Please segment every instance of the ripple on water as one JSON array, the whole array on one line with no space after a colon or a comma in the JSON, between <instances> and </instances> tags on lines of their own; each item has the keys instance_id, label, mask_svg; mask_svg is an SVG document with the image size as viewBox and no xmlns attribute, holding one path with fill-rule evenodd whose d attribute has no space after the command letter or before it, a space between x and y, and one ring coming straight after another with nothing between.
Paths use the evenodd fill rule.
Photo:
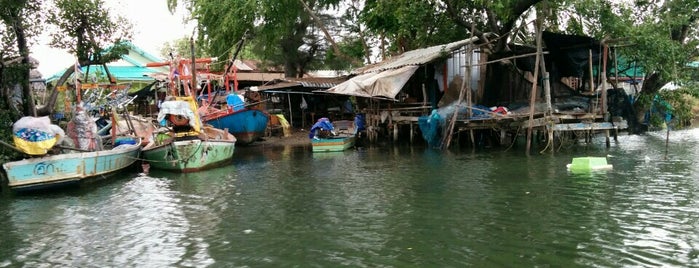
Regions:
<instances>
[{"instance_id":1,"label":"ripple on water","mask_svg":"<svg viewBox=\"0 0 699 268\"><path fill-rule=\"evenodd\" d=\"M437 151L414 147L381 147L330 155L313 154L306 150L288 150L247 155L232 166L189 175L153 172L148 176L137 175L105 186L68 194L1 200L0 205L0 230L4 234L0 266L122 266L155 267L218 265L222 266L417 267L516 267L520 266L591 267L657 266L664 267L699 266L699 207L696 193L699 189L698 157L699 131L689 132L673 132L666 157L664 135L623 136L608 149L581 145L571 152L526 156L520 151ZM579 155L606 155L614 170L580 174L567 171L564 166Z\"/></svg>"}]
</instances>

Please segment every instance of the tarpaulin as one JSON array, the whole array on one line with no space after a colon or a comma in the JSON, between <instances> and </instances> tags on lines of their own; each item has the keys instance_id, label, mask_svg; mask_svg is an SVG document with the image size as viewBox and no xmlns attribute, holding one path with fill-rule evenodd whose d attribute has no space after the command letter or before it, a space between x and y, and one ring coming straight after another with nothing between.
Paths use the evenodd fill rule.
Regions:
<instances>
[{"instance_id":1,"label":"tarpaulin","mask_svg":"<svg viewBox=\"0 0 699 268\"><path fill-rule=\"evenodd\" d=\"M376 73L367 73L356 76L336 86L331 88L324 92L329 93L371 98L382 98L395 99L396 96L414 73L420 66L410 65L395 69L386 70Z\"/></svg>"}]
</instances>

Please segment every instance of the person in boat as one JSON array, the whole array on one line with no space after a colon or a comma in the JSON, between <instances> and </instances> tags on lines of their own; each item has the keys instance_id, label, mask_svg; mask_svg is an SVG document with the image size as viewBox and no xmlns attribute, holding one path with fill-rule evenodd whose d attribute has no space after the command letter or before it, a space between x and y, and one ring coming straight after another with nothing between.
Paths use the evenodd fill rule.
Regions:
<instances>
[{"instance_id":1,"label":"person in boat","mask_svg":"<svg viewBox=\"0 0 699 268\"><path fill-rule=\"evenodd\" d=\"M309 137L309 138L313 139L328 138L328 137L337 135L334 129L333 125L329 119L325 117L318 119L316 123L314 124L310 130Z\"/></svg>"}]
</instances>

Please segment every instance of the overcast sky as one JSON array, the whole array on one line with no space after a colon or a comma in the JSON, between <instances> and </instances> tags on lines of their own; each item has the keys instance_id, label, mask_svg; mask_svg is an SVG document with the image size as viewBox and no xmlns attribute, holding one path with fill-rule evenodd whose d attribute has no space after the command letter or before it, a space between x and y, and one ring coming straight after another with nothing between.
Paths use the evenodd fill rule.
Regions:
<instances>
[{"instance_id":1,"label":"overcast sky","mask_svg":"<svg viewBox=\"0 0 699 268\"><path fill-rule=\"evenodd\" d=\"M158 56L160 49L164 43L187 36L191 36L193 27L192 25L185 25L183 22L183 10L174 15L169 12L166 5L166 0L104 0L105 4L111 11L124 17L131 21L133 25L133 38L132 43L149 53ZM42 44L32 47L32 56L40 62L38 69L45 78L50 76L60 71L75 62L75 56L61 50L51 48L46 45L48 38L41 38L47 40L41 41Z\"/></svg>"}]
</instances>

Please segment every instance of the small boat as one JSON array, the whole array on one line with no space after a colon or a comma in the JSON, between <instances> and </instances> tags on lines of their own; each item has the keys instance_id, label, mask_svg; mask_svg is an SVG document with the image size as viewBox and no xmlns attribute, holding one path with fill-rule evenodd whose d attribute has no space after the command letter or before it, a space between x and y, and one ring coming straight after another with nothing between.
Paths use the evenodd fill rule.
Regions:
<instances>
[{"instance_id":1,"label":"small boat","mask_svg":"<svg viewBox=\"0 0 699 268\"><path fill-rule=\"evenodd\" d=\"M223 110L208 114L202 118L205 123L219 129L227 129L229 133L235 136L238 144L243 145L251 144L259 138L264 136L271 116L265 111L252 108L242 108L244 109L234 111L232 110L229 111Z\"/></svg>"},{"instance_id":2,"label":"small boat","mask_svg":"<svg viewBox=\"0 0 699 268\"><path fill-rule=\"evenodd\" d=\"M317 122L310 128L309 138L311 138L312 148L312 152L338 152L346 150L355 145L356 137L353 130L353 122L344 120L338 121L331 123L328 118L323 117L317 120Z\"/></svg>"},{"instance_id":3,"label":"small boat","mask_svg":"<svg viewBox=\"0 0 699 268\"><path fill-rule=\"evenodd\" d=\"M355 140L355 136L331 136L333 137L317 138L312 139L312 146L313 152L338 152L346 150L354 146Z\"/></svg>"},{"instance_id":4,"label":"small boat","mask_svg":"<svg viewBox=\"0 0 699 268\"><path fill-rule=\"evenodd\" d=\"M95 135L97 131L96 125L84 110L79 110L69 123L66 132L59 128L52 127L48 117L24 117L13 124L14 140L16 149L31 157L21 160L2 164L8 179L8 185L11 189L20 191L53 187L80 182L89 178L98 177L119 171L130 166L137 160L141 149L139 138L113 136L107 143L102 143L102 137ZM27 139L39 133L50 134L55 133L59 141L55 141L48 146L44 143L49 140L37 142ZM43 150L37 150L36 146ZM68 139L63 139L65 135Z\"/></svg>"},{"instance_id":5,"label":"small boat","mask_svg":"<svg viewBox=\"0 0 699 268\"><path fill-rule=\"evenodd\" d=\"M233 56L226 67L223 76L224 86L225 84L226 108L222 109L206 108L206 113L202 117L202 121L219 129L227 129L229 133L235 136L239 145L247 145L252 143L264 136L271 116L258 105L263 101L248 103L239 95L237 76L237 68L236 59L246 39L244 37L238 44ZM211 86L209 86L207 96L212 96ZM212 103L214 99L209 99L206 103Z\"/></svg>"},{"instance_id":6,"label":"small boat","mask_svg":"<svg viewBox=\"0 0 699 268\"><path fill-rule=\"evenodd\" d=\"M223 165L231 161L235 148L236 138L225 130L218 129L208 126L202 126L201 121L197 113L197 105L192 97L177 97L173 100L162 102L158 117L158 122L166 120L169 127L155 133L155 139L143 148L143 157L152 167L160 169L181 172L195 172Z\"/></svg>"},{"instance_id":7,"label":"small boat","mask_svg":"<svg viewBox=\"0 0 699 268\"><path fill-rule=\"evenodd\" d=\"M81 152L67 153L30 158L18 161L10 162L3 164L8 180L8 185L11 189L20 191L29 190L34 190L77 183L91 178L100 177L122 170L132 165L138 158L141 146L135 141L121 144L111 149L89 152Z\"/></svg>"}]
</instances>

